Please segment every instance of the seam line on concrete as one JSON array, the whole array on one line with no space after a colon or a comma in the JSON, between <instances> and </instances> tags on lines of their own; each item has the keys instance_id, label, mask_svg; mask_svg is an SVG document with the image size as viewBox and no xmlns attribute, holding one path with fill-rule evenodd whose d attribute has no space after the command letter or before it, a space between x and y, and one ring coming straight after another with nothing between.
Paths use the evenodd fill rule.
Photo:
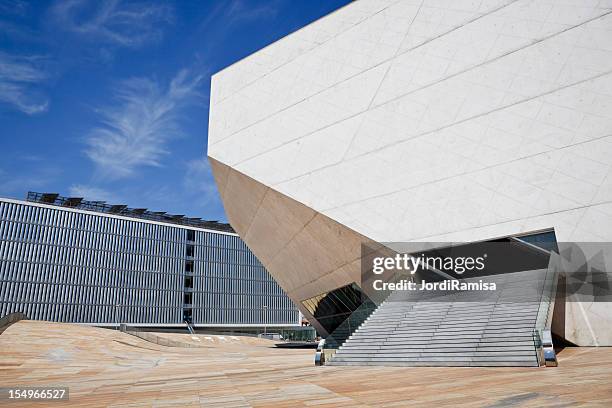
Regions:
<instances>
[{"instance_id":1,"label":"seam line on concrete","mask_svg":"<svg viewBox=\"0 0 612 408\"><path fill-rule=\"evenodd\" d=\"M369 200L383 198L397 193L409 191L415 188L433 184L472 174L517 162L527 159L532 158L555 151L568 149L585 144L604 139L609 138L612 134L606 135L569 145L557 149L545 151L503 162L494 165L482 167L472 171L468 171L426 182L412 187L399 189L394 191L376 195L357 201L345 203L334 207L323 209L320 211L331 211ZM497 194L500 194L515 201L513 197L504 194L496 190L492 190L486 186L478 183L483 187ZM584 207L601 204L597 203L593 199L588 204L584 204ZM523 181L505 172L504 174L514 179ZM573 179L581 181L570 175L563 173L562 174ZM568 197L564 197L577 204L581 204ZM528 182L524 182L538 188L540 187ZM601 186L591 185L600 188ZM558 171L555 169L553 174Z\"/></svg>"},{"instance_id":2,"label":"seam line on concrete","mask_svg":"<svg viewBox=\"0 0 612 408\"><path fill-rule=\"evenodd\" d=\"M371 154L406 141L420 137L441 130L445 129L472 119L480 117L522 103L526 102L593 79L609 74L609 72L598 75L533 96L521 100L486 112L481 113L423 133L412 136L411 138L387 144L369 152L352 157L348 161L354 160L367 154ZM466 69L450 76L441 79L435 82L404 94L378 105L374 109L378 108L403 97L440 83L446 80L479 67L516 52L523 50L541 42L552 38L559 34L578 27L608 15L612 13L612 10L599 16L572 27L516 50L507 53L503 55ZM321 131L364 114L369 111L366 109L355 114L337 121L301 136L289 140L273 148L246 158L233 164L234 167L266 154L282 148L287 145ZM312 173L333 166L341 162L338 161L330 165L323 166L309 172ZM277 182L275 185L290 181L303 176L304 174ZM219 141L227 139L227 137Z\"/></svg>"},{"instance_id":3,"label":"seam line on concrete","mask_svg":"<svg viewBox=\"0 0 612 408\"><path fill-rule=\"evenodd\" d=\"M287 106L252 123L239 129L234 132L215 141L210 145L213 146L231 137L240 132L266 120L278 114L287 110L296 105L322 93L328 90L332 87L342 84L357 77L358 76L375 69L387 63L392 62L393 59L406 53L414 50L453 32L482 18L492 14L519 1L520 0L515 0L499 7L479 15L477 17L451 29L439 35L401 53L396 56L389 58L375 65L345 79L336 83L329 87L314 93L297 101L291 105ZM351 118L357 115L354 115L338 121L330 125L328 125L317 130L315 132L326 128L335 124Z\"/></svg>"},{"instance_id":4,"label":"seam line on concrete","mask_svg":"<svg viewBox=\"0 0 612 408\"><path fill-rule=\"evenodd\" d=\"M530 43L519 48L514 49L498 56L452 74L446 77L427 84L401 95L399 95L374 106L376 108L397 100L404 97L435 85L470 71L484 66L501 59L507 56L527 49L572 30L604 17L612 13L612 11L609 11L602 14L572 26L568 27L557 32L536 40L532 40Z\"/></svg>"},{"instance_id":5,"label":"seam line on concrete","mask_svg":"<svg viewBox=\"0 0 612 408\"><path fill-rule=\"evenodd\" d=\"M233 93L218 101L219 104L261 79L267 76L311 51L316 47L321 46L333 40L369 19L385 11L389 8L399 3L404 0L398 0L391 3L378 11L363 18L344 30L324 41L316 44L315 46L306 50L302 53L275 68L250 82L239 88ZM294 34L295 34L309 26L338 12L350 4L349 3L317 19L294 31L289 33L258 50L254 53L258 53ZM249 58L255 54L250 54L236 61L217 72L214 75L218 74L235 65Z\"/></svg>"},{"instance_id":6,"label":"seam line on concrete","mask_svg":"<svg viewBox=\"0 0 612 408\"><path fill-rule=\"evenodd\" d=\"M532 219L565 212L583 209L591 208L595 206L606 204L612 204L612 200L610 201L606 201L592 205L590 204L573 207L561 210L549 212L527 217L521 218L515 218L506 220L499 222L484 224L479 226L449 231L434 235L411 238L409 242L418 242L421 240L428 240L426 239L442 235L455 233L460 232L464 232L481 228L484 228L495 225L501 225L513 222ZM490 238L482 238L486 240Z\"/></svg>"},{"instance_id":7,"label":"seam line on concrete","mask_svg":"<svg viewBox=\"0 0 612 408\"><path fill-rule=\"evenodd\" d=\"M382 86L385 81L392 66L394 61L397 57L400 52L402 45L406 40L414 22L417 18L421 10L425 0L421 0L421 2L406 31L402 39L399 44L397 49L393 56L388 60L393 61L388 64L387 68L380 81L367 106L366 111L370 110L375 100L379 93ZM343 155L340 161L343 161L350 150L357 134L359 134L364 123L364 119L363 117L357 129L352 136Z\"/></svg>"},{"instance_id":8,"label":"seam line on concrete","mask_svg":"<svg viewBox=\"0 0 612 408\"><path fill-rule=\"evenodd\" d=\"M502 111L511 107L540 98L571 87L575 86L612 74L612 70L607 72L593 76L571 84L532 97L479 114L466 118L448 125L443 126L414 136L413 137L389 144L369 151L367 155L378 152L385 149L434 133L477 118L483 117L496 112ZM301 178L305 175L303 174L273 184L273 188L288 182ZM319 168L308 173L309 175L316 172L335 166L340 163L333 163L335 164L326 165ZM348 162L353 161L367 154L363 154L351 158L345 161ZM340 208L339 206L322 209L326 211L333 209ZM537 153L539 154L546 153L557 149L552 149L548 151ZM374 198L390 194L392 193L385 193L384 195L369 197ZM507 162L509 163L520 159L520 158ZM346 203L341 206L347 205L352 203ZM393 192L404 191L402 189ZM444 178L437 181L443 180L449 178ZM487 169L485 167L478 170ZM425 185L430 183L422 183Z\"/></svg>"},{"instance_id":9,"label":"seam line on concrete","mask_svg":"<svg viewBox=\"0 0 612 408\"><path fill-rule=\"evenodd\" d=\"M303 232L306 228L316 217L319 213L312 208L305 206L314 212L313 216L294 234L290 237L280 249L272 256L270 261L270 265L272 265L281 253L299 234ZM300 205L304 205L281 193L276 190L273 190L278 194L280 194L296 202Z\"/></svg>"},{"instance_id":10,"label":"seam line on concrete","mask_svg":"<svg viewBox=\"0 0 612 408\"><path fill-rule=\"evenodd\" d=\"M345 206L362 202L367 200L381 198L401 192L411 190L411 189L453 179L459 177L472 174L517 162L527 159L533 158L541 155L567 149L605 139L611 137L612 134L607 134L602 136L561 147L560 148L548 150L524 156L492 165L479 168L475 170L458 173L451 176L439 178L416 186L401 189L368 197L368 198L356 201L344 203L336 206L323 209L320 211L329 211L343 208ZM576 180L581 181L571 175L561 172L561 174ZM594 159L593 161L601 164L608 165L608 163L603 163ZM589 183L594 187L601 187L601 185L596 185ZM538 186L528 182L526 183L539 188ZM517 179L517 178L509 174L503 173L511 177ZM556 174L557 170L556 168L552 173ZM464 158L469 160L469 157L462 156ZM498 194L499 192L495 190L491 190ZM591 200L590 204L596 204ZM275 187L282 183L272 186ZM481 184L484 188L488 187Z\"/></svg>"},{"instance_id":11,"label":"seam line on concrete","mask_svg":"<svg viewBox=\"0 0 612 408\"><path fill-rule=\"evenodd\" d=\"M252 225L260 210L262 205L270 190L270 187L267 187L261 199L258 203L255 211L249 221L248 226L244 234L245 239L247 237ZM243 174L232 169L235 173L239 173L240 175L244 176ZM259 184L263 185L265 184L261 183Z\"/></svg>"}]
</instances>

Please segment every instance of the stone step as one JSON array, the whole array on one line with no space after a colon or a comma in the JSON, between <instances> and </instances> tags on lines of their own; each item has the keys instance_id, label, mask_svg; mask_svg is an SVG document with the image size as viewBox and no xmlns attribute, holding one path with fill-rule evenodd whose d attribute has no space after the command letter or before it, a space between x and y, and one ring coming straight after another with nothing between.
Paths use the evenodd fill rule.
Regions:
<instances>
[{"instance_id":1,"label":"stone step","mask_svg":"<svg viewBox=\"0 0 612 408\"><path fill-rule=\"evenodd\" d=\"M414 332L432 330L449 330L464 329L469 330L476 329L480 327L488 327L497 330L501 328L511 328L528 327L533 328L535 324L535 319L524 319L522 320L509 320L507 323L494 321L490 322L484 321L472 321L464 323L456 322L439 322L435 324L419 325L400 325L380 327L365 325L357 329L354 333L372 333L394 331L409 331Z\"/></svg>"},{"instance_id":2,"label":"stone step","mask_svg":"<svg viewBox=\"0 0 612 408\"><path fill-rule=\"evenodd\" d=\"M346 340L362 339L370 339L380 341L385 339L400 338L410 338L414 339L436 337L445 337L458 339L463 338L469 338L485 336L500 336L505 335L514 336L518 335L531 337L533 332L533 325L528 326L507 328L488 328L485 326L478 328L474 328L462 330L434 330L422 331L416 330L412 331L408 330L399 330L385 333L381 332L373 333L363 332L355 333Z\"/></svg>"},{"instance_id":3,"label":"stone step","mask_svg":"<svg viewBox=\"0 0 612 408\"><path fill-rule=\"evenodd\" d=\"M378 356L394 357L411 356L421 357L430 356L474 356L478 355L495 356L525 356L530 357L536 355L532 346L531 350L525 348L521 348L517 350L497 351L492 351L488 349L469 348L453 349L450 352L445 349L434 350L424 349L401 349L361 350L345 350L334 358L343 357L351 357L356 358Z\"/></svg>"},{"instance_id":4,"label":"stone step","mask_svg":"<svg viewBox=\"0 0 612 408\"><path fill-rule=\"evenodd\" d=\"M392 318L378 318L375 320L367 320L363 322L374 325L396 324L394 323L402 322L406 324L416 324L442 320L468 321L471 320L503 320L513 318L515 319L526 318L533 316L533 312L531 313L519 313L491 314L481 313L476 316L472 313L468 314L459 314L455 315L447 314L440 314L422 317L413 315L409 313L403 316Z\"/></svg>"},{"instance_id":5,"label":"stone step","mask_svg":"<svg viewBox=\"0 0 612 408\"><path fill-rule=\"evenodd\" d=\"M473 333L455 334L451 335L443 333L438 334L424 335L398 334L397 336L375 337L367 337L359 336L348 339L346 343L360 341L366 343L374 343L378 344L383 343L401 342L410 341L420 341L433 340L455 342L466 340L474 340L499 339L510 341L510 339L528 340L533 341L533 336L531 332L500 332L494 333L486 332Z\"/></svg>"},{"instance_id":6,"label":"stone step","mask_svg":"<svg viewBox=\"0 0 612 408\"><path fill-rule=\"evenodd\" d=\"M542 295L540 271L527 271L495 277L500 282L504 282L504 291L498 296L492 296L483 301L482 296L475 296L467 292L434 297L416 296L412 293L395 292L368 317L340 347L329 363L333 365L477 366L537 366L537 358L534 344L533 333Z\"/></svg>"},{"instance_id":7,"label":"stone step","mask_svg":"<svg viewBox=\"0 0 612 408\"><path fill-rule=\"evenodd\" d=\"M477 343L464 343L459 346L454 346L446 344L442 345L417 344L413 345L381 346L341 347L342 350L360 352L366 352L380 350L394 351L395 352L427 350L446 350L450 351L461 350L492 350L515 351L533 351L533 344L519 344L511 346L500 344L493 346L488 346Z\"/></svg>"},{"instance_id":8,"label":"stone step","mask_svg":"<svg viewBox=\"0 0 612 408\"><path fill-rule=\"evenodd\" d=\"M478 319L500 320L509 319L518 319L530 317L537 313L534 311L518 311L510 312L488 313L482 312L475 316L471 313L445 313L426 315L416 315L412 313L408 313L398 316L388 317L372 316L363 322L366 323L378 325L393 324L399 322L413 323L428 322L443 319L447 320L449 319L459 321Z\"/></svg>"},{"instance_id":9,"label":"stone step","mask_svg":"<svg viewBox=\"0 0 612 408\"><path fill-rule=\"evenodd\" d=\"M397 362L480 362L531 362L531 358L535 359L535 352L531 355L527 356L517 356L513 355L499 356L450 356L446 355L436 356L415 356L411 357L405 356L379 356L361 357L341 356L334 356L333 361L353 361L357 362L374 361Z\"/></svg>"},{"instance_id":10,"label":"stone step","mask_svg":"<svg viewBox=\"0 0 612 408\"><path fill-rule=\"evenodd\" d=\"M476 362L468 361L459 362L453 361L395 361L377 361L337 361L333 359L326 364L333 366L389 366L400 367L404 366L409 367L530 367L538 367L537 361L525 360L527 361L514 361L510 362L500 361L488 361L490 362L480 361Z\"/></svg>"}]
</instances>

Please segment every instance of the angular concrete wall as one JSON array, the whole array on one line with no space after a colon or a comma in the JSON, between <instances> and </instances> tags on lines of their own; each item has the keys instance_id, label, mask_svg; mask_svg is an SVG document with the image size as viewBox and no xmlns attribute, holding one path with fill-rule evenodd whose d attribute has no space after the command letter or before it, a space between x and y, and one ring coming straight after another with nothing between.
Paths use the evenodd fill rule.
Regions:
<instances>
[{"instance_id":1,"label":"angular concrete wall","mask_svg":"<svg viewBox=\"0 0 612 408\"><path fill-rule=\"evenodd\" d=\"M268 270L271 253L310 218L331 220L358 235L377 242L412 241L454 241L467 242L554 228L559 241L612 241L612 6L609 2L589 1L584 2L508 0L442 2L435 0L364 0L353 3L213 75L208 147L209 157L260 183L248 198L226 191L224 198L228 212L248 212L235 227L250 246L264 233L271 237L270 247L259 251ZM265 227L282 201L282 196L305 206L277 219L277 228ZM252 212L264 198L271 214ZM311 272L318 281L328 270L326 266ZM217 181L229 176L226 167L217 171ZM307 266L313 260L297 250ZM251 231L242 228L253 223L260 226ZM282 220L295 217L295 226ZM339 246L350 249L350 239Z\"/></svg>"},{"instance_id":2,"label":"angular concrete wall","mask_svg":"<svg viewBox=\"0 0 612 408\"><path fill-rule=\"evenodd\" d=\"M300 301L354 282L361 282L361 244L376 246L374 242L337 222L276 191L213 159L209 159L225 208L229 221L254 253L272 275L287 294L321 333L326 333Z\"/></svg>"}]
</instances>

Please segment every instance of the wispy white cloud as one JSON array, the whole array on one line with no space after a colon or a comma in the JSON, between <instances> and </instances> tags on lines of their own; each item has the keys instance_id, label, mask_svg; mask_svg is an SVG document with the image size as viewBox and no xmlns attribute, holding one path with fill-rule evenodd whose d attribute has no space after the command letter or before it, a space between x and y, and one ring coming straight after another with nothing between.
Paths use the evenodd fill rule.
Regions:
<instances>
[{"instance_id":1,"label":"wispy white cloud","mask_svg":"<svg viewBox=\"0 0 612 408\"><path fill-rule=\"evenodd\" d=\"M158 40L162 37L164 24L173 21L173 11L171 7L165 4L159 4L147 2L137 3L125 3L119 0L105 0L92 2L85 0L62 0L55 4L52 10L52 15L63 29L77 33L99 40L103 40L120 46L135 47Z\"/></svg>"},{"instance_id":2,"label":"wispy white cloud","mask_svg":"<svg viewBox=\"0 0 612 408\"><path fill-rule=\"evenodd\" d=\"M158 82L150 79L136 78L123 81L117 91L117 102L113 107L100 109L102 120L102 126L93 129L88 137L86 154L97 166L99 174L107 178L116 179L132 175L137 168L143 166L160 166L162 157L167 154L167 142L180 134L179 121L181 107L192 102L201 96L198 90L203 80L203 75L193 75L189 70L182 70L164 87Z\"/></svg>"},{"instance_id":3,"label":"wispy white cloud","mask_svg":"<svg viewBox=\"0 0 612 408\"><path fill-rule=\"evenodd\" d=\"M29 7L28 3L24 0L0 0L0 12L4 15L10 14L13 15L17 15L21 16L25 15Z\"/></svg>"},{"instance_id":4,"label":"wispy white cloud","mask_svg":"<svg viewBox=\"0 0 612 408\"><path fill-rule=\"evenodd\" d=\"M30 115L45 112L48 108L49 103L47 97L39 90L38 86L46 80L48 76L40 66L42 58L33 56L28 57L12 55L4 52L0 52L0 102L11 105L21 111Z\"/></svg>"},{"instance_id":5,"label":"wispy white cloud","mask_svg":"<svg viewBox=\"0 0 612 408\"><path fill-rule=\"evenodd\" d=\"M75 184L69 187L69 192L70 196L75 197L81 197L87 200L94 201L105 201L109 203L118 203L122 202L116 194L104 189L98 187L87 185L79 184Z\"/></svg>"},{"instance_id":6,"label":"wispy white cloud","mask_svg":"<svg viewBox=\"0 0 612 408\"><path fill-rule=\"evenodd\" d=\"M185 190L190 194L198 197L202 204L207 204L219 201L219 196L218 192L209 162L206 158L202 157L188 162L183 183Z\"/></svg>"},{"instance_id":7,"label":"wispy white cloud","mask_svg":"<svg viewBox=\"0 0 612 408\"><path fill-rule=\"evenodd\" d=\"M0 169L0 196L24 197L29 190L38 191L46 191L51 186L55 186L63 173L62 169L53 165L42 164L35 166L23 166L11 167L10 171L6 170Z\"/></svg>"},{"instance_id":8,"label":"wispy white cloud","mask_svg":"<svg viewBox=\"0 0 612 408\"><path fill-rule=\"evenodd\" d=\"M231 0L227 9L227 14L233 21L242 20L249 20L271 18L275 16L278 12L278 5L276 1L270 1L261 3L257 5L249 4L245 4L244 0Z\"/></svg>"},{"instance_id":9,"label":"wispy white cloud","mask_svg":"<svg viewBox=\"0 0 612 408\"><path fill-rule=\"evenodd\" d=\"M0 0L0 39L8 38L13 39L13 38L31 40L32 38L31 31L23 22L22 17L26 16L29 6L24 0Z\"/></svg>"}]
</instances>

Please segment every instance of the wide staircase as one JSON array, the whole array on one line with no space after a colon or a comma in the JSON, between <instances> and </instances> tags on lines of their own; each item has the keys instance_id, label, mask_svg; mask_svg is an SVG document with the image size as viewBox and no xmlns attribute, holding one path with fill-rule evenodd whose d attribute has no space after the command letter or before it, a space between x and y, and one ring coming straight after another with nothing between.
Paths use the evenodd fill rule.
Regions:
<instances>
[{"instance_id":1,"label":"wide staircase","mask_svg":"<svg viewBox=\"0 0 612 408\"><path fill-rule=\"evenodd\" d=\"M439 293L403 291L394 292L338 347L336 352L326 364L333 365L447 366L539 366L538 334L549 317L551 274L542 269L486 277L487 282L496 282L498 289L490 294L472 291ZM467 279L466 282L475 281L479 279Z\"/></svg>"}]
</instances>

